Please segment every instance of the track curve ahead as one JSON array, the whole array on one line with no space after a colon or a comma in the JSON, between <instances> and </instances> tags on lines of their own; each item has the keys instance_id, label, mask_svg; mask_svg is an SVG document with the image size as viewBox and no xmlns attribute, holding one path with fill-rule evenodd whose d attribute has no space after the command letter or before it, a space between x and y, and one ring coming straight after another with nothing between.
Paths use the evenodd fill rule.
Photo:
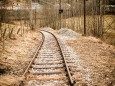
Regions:
<instances>
[{"instance_id":1,"label":"track curve ahead","mask_svg":"<svg viewBox=\"0 0 115 86\"><path fill-rule=\"evenodd\" d=\"M61 45L60 41L53 33L46 31L41 31L42 36L42 40L39 47L38 48L32 60L28 66L24 74L24 77L25 75L27 81L26 86L42 86L46 85L50 86L48 85L57 86L73 86L74 84L74 80L73 80L71 72L68 65L68 61L66 61L66 60L63 49L62 48L63 45Z\"/></svg>"}]
</instances>

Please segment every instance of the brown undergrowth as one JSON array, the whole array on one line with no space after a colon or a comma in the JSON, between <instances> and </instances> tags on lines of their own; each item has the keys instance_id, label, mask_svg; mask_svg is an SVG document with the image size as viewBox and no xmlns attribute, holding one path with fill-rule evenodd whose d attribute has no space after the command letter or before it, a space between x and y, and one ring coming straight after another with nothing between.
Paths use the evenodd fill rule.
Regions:
<instances>
[{"instance_id":1,"label":"brown undergrowth","mask_svg":"<svg viewBox=\"0 0 115 86\"><path fill-rule=\"evenodd\" d=\"M81 59L85 62L86 65L88 65L87 67L92 69L94 71L91 73L92 77L91 75L92 80L91 82L93 86L95 85L98 86L114 86L115 84L115 47L110 45L105 44L105 43L100 40L93 37L81 37L83 36L80 37L76 40L68 40L68 44L75 49L78 54L79 54Z\"/></svg>"},{"instance_id":2,"label":"brown undergrowth","mask_svg":"<svg viewBox=\"0 0 115 86\"><path fill-rule=\"evenodd\" d=\"M20 78L28 64L31 59L31 58L37 47L35 46L39 45L40 39L41 37L38 31L30 31L26 32L23 36L17 36L15 40L10 40L10 39L5 41L5 48L4 52L3 50L0 50L0 73L1 71L0 78L0 86L15 86L13 85L19 86L16 84L19 84L21 79L22 78ZM3 44L1 43L0 43L1 46Z\"/></svg>"}]
</instances>

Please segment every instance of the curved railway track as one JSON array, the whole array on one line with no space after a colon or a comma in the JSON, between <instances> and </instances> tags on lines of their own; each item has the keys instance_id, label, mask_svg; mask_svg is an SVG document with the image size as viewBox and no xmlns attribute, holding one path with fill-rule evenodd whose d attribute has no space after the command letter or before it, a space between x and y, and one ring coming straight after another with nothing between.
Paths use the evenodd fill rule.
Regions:
<instances>
[{"instance_id":1,"label":"curved railway track","mask_svg":"<svg viewBox=\"0 0 115 86\"><path fill-rule=\"evenodd\" d=\"M40 32L42 35L42 40L37 49L34 56L33 57L31 61L28 66L23 75L25 78L27 82L26 84L28 84L25 86L40 86L45 84L49 85L50 83L50 85L55 84L55 86L72 86L74 85L74 81L72 76L71 71L68 65L68 63L72 63L71 61L67 61L65 56L64 53L65 52L63 48L63 46L60 42L60 41L53 33L46 31L42 31Z\"/></svg>"}]
</instances>

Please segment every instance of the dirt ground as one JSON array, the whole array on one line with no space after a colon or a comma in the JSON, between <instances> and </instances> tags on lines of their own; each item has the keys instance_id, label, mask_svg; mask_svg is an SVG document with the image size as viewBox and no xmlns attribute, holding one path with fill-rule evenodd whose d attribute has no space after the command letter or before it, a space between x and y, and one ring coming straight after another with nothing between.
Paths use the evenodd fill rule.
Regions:
<instances>
[{"instance_id":1,"label":"dirt ground","mask_svg":"<svg viewBox=\"0 0 115 86\"><path fill-rule=\"evenodd\" d=\"M4 51L0 50L0 86L14 86L15 83L16 85L17 86L18 86L17 84L20 83L21 79L22 78L20 78L23 73L24 73L25 67L26 69L28 62L29 64L30 59L32 59L32 55L33 55L37 47L35 46L39 45L40 40L41 36L38 32L39 31L29 31L22 36L17 36L15 40L9 40L5 41L5 49ZM1 43L0 45L2 45Z\"/></svg>"},{"instance_id":2,"label":"dirt ground","mask_svg":"<svg viewBox=\"0 0 115 86\"><path fill-rule=\"evenodd\" d=\"M80 54L81 61L82 59L87 66L84 66L92 70L92 72L90 72L91 77L89 78L91 78L90 83L91 86L115 86L115 47L110 45L105 44L105 43L100 40L93 37L86 37L80 36L78 39L74 40L67 40L69 46L73 47L77 53L79 56Z\"/></svg>"}]
</instances>

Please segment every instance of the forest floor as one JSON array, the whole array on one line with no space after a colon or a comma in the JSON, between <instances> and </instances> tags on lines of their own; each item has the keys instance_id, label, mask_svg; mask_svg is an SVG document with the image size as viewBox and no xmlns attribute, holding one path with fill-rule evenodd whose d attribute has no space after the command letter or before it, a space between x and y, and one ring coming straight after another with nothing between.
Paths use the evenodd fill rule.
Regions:
<instances>
[{"instance_id":1,"label":"forest floor","mask_svg":"<svg viewBox=\"0 0 115 86\"><path fill-rule=\"evenodd\" d=\"M90 80L91 86L115 86L115 47L110 45L106 44L100 40L93 37L88 37L78 36L80 37L75 40L67 40L69 46L73 47L77 53L79 56L80 54L80 59L85 63L86 67L92 70L92 73L90 70L90 76L91 74L90 78L93 80Z\"/></svg>"},{"instance_id":2,"label":"forest floor","mask_svg":"<svg viewBox=\"0 0 115 86\"><path fill-rule=\"evenodd\" d=\"M22 78L20 78L28 64L31 59L31 58L37 47L35 46L38 46L40 41L40 37L41 38L39 33L37 32L39 31L29 31L27 32L23 35L22 36L20 35L17 36L15 40L11 40L11 39L5 41L5 49L3 52L1 49L0 54L0 86L14 86L15 83L16 85L17 86L18 86L17 84L19 84ZM0 45L2 45L1 43Z\"/></svg>"},{"instance_id":3,"label":"forest floor","mask_svg":"<svg viewBox=\"0 0 115 86\"><path fill-rule=\"evenodd\" d=\"M93 70L89 72L91 76L90 75L91 80L88 81L92 84L89 86L115 86L115 47L111 45L106 44L102 41L93 37L86 37L79 34L80 35L75 35L78 37L74 39L72 39L72 36L69 37L70 33L72 32L68 33L66 32L68 36L64 35L65 38L67 38L66 41L70 47L72 47L79 56L82 61L84 62L84 66L87 68ZM6 44L4 52L2 51L0 51L0 69L6 69L6 71L3 71L3 74L0 74L0 86L13 86L16 82L16 86L19 84L22 79L21 76L24 72L24 71L32 56L36 49L36 46L39 45L41 38L40 33L39 35L38 31L29 31L29 32L24 34L24 36L18 36L16 40L9 40L4 43ZM71 33L73 34L75 34L76 33ZM51 28L47 29L50 30L50 29ZM55 30L54 32L56 32ZM62 34L61 32L60 34ZM65 35L65 32L64 33Z\"/></svg>"}]
</instances>

